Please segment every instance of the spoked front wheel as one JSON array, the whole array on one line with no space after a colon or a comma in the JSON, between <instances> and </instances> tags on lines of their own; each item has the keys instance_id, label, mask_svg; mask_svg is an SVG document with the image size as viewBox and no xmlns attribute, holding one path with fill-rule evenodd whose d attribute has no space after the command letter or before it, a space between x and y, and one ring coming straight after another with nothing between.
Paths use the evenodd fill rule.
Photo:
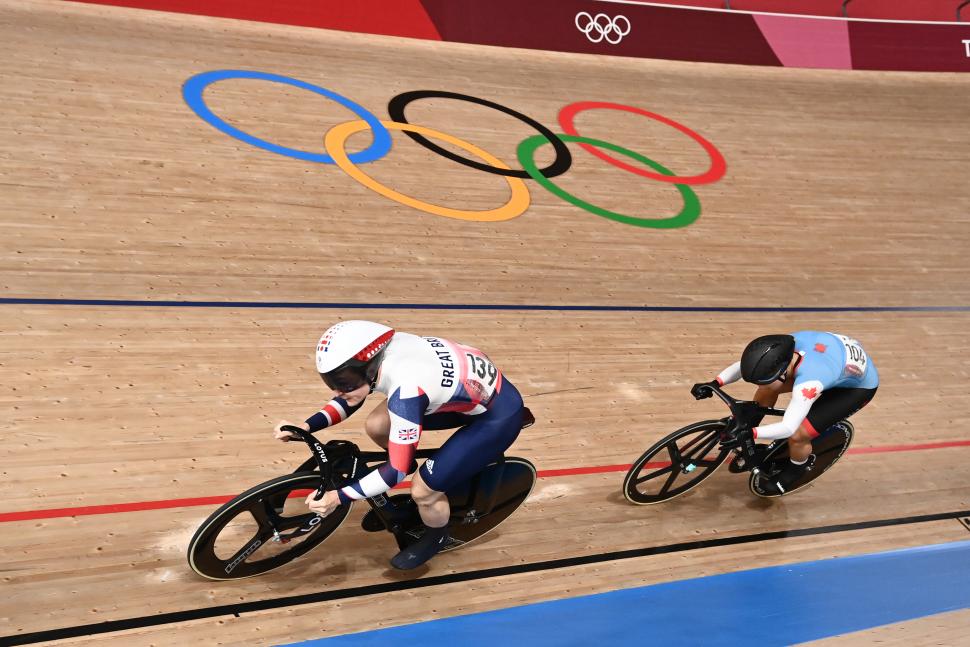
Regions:
<instances>
[{"instance_id":1,"label":"spoked front wheel","mask_svg":"<svg viewBox=\"0 0 970 647\"><path fill-rule=\"evenodd\" d=\"M731 452L719 449L720 434L726 428L726 421L720 420L702 422L682 428L659 441L644 453L632 466L624 480L624 495L629 502L640 505L660 503L684 494L715 472Z\"/></svg>"},{"instance_id":2,"label":"spoked front wheel","mask_svg":"<svg viewBox=\"0 0 970 647\"><path fill-rule=\"evenodd\" d=\"M782 494L777 493L773 488L769 488L767 481L774 475L778 474L790 461L787 442L776 443L766 456L759 474L752 473L749 479L749 489L755 495L766 498L789 495L809 485L837 462L848 449L854 436L854 427L849 421L843 420L833 425L823 434L812 441L814 462L809 469Z\"/></svg>"},{"instance_id":3,"label":"spoked front wheel","mask_svg":"<svg viewBox=\"0 0 970 647\"><path fill-rule=\"evenodd\" d=\"M309 512L304 502L305 496L320 484L320 474L303 472L276 478L250 489L223 505L200 526L190 542L187 555L190 567L201 576L215 580L239 579L258 575L279 567L304 554L322 542L341 525L353 504L340 506L326 518Z\"/></svg>"}]
</instances>

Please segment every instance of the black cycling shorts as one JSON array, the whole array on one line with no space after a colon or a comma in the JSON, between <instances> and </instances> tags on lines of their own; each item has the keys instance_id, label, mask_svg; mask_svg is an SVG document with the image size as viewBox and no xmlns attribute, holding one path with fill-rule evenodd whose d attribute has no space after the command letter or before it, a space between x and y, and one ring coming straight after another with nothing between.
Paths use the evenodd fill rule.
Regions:
<instances>
[{"instance_id":1,"label":"black cycling shorts","mask_svg":"<svg viewBox=\"0 0 970 647\"><path fill-rule=\"evenodd\" d=\"M826 431L835 423L848 418L870 403L878 388L867 389L861 388L834 388L825 391L811 407L804 423L812 437L817 437Z\"/></svg>"}]
</instances>

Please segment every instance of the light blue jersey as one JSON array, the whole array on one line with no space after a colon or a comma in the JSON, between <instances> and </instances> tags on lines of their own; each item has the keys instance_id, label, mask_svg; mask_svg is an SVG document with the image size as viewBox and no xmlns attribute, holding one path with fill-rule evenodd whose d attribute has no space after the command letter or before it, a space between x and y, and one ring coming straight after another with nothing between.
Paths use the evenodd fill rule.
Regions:
<instances>
[{"instance_id":1,"label":"light blue jersey","mask_svg":"<svg viewBox=\"0 0 970 647\"><path fill-rule=\"evenodd\" d=\"M795 385L811 382L821 382L821 391L840 387L873 389L879 386L879 376L876 368L859 342L849 337L826 332L814 331L801 331L793 334L796 352L802 355L802 359L795 368Z\"/></svg>"},{"instance_id":2,"label":"light blue jersey","mask_svg":"<svg viewBox=\"0 0 970 647\"><path fill-rule=\"evenodd\" d=\"M792 377L792 398L781 421L754 428L755 438L761 440L773 440L791 437L808 417L810 409L821 397L823 392L835 389L862 389L874 393L879 384L879 377L875 366L859 342L849 337L832 333L817 331L800 331L793 334L797 358ZM740 362L736 362L719 373L716 379L722 385L733 383L741 379ZM860 401L854 409L841 415L849 416L871 399L871 393L865 401ZM825 429L815 430L810 420L809 423L816 435Z\"/></svg>"}]
</instances>

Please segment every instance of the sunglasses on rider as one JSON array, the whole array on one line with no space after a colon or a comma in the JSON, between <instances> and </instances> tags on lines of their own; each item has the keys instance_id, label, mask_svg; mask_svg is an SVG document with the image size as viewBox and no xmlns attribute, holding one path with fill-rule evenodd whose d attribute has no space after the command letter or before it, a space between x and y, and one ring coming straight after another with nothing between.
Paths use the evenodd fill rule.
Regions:
<instances>
[{"instance_id":1,"label":"sunglasses on rider","mask_svg":"<svg viewBox=\"0 0 970 647\"><path fill-rule=\"evenodd\" d=\"M354 367L346 367L320 375L328 387L335 391L344 393L356 390L367 383L367 379L362 370Z\"/></svg>"}]
</instances>

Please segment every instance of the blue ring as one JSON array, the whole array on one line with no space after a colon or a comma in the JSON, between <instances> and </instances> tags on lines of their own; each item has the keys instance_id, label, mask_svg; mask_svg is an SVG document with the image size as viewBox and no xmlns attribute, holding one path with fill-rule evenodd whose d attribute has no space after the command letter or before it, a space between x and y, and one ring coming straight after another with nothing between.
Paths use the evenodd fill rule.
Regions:
<instances>
[{"instance_id":1,"label":"blue ring","mask_svg":"<svg viewBox=\"0 0 970 647\"><path fill-rule=\"evenodd\" d=\"M203 93L206 87L215 82L227 79L259 79L281 83L304 89L326 97L349 109L369 125L373 134L373 141L368 148L348 156L351 161L357 164L375 161L383 157L390 151L392 142L390 133L377 116L351 100L330 90L285 76L262 72L241 70L215 70L198 74L188 79L183 86L183 99L198 116L217 129L230 136L256 147L278 154L306 161L328 164L334 164L332 157L323 153L314 153L281 146L258 138L234 127L214 114L204 102Z\"/></svg>"}]
</instances>

